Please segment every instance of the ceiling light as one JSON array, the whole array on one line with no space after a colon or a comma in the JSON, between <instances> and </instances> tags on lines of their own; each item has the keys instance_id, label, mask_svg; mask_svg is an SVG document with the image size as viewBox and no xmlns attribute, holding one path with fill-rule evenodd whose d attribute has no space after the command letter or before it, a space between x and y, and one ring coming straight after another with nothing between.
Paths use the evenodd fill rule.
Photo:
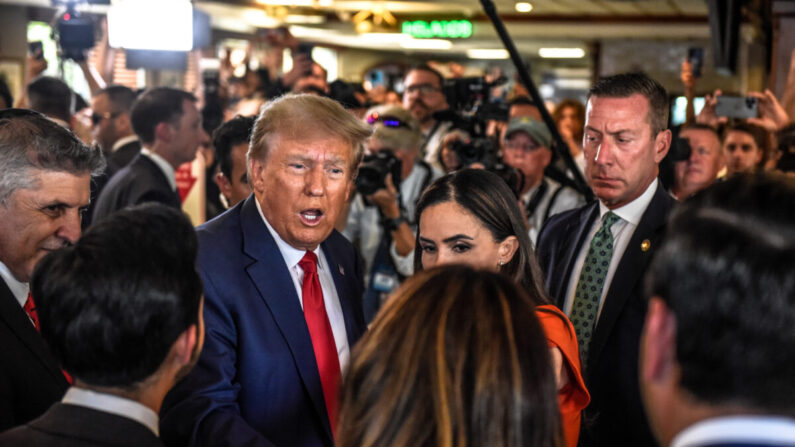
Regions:
<instances>
[{"instance_id":1,"label":"ceiling light","mask_svg":"<svg viewBox=\"0 0 795 447\"><path fill-rule=\"evenodd\" d=\"M533 7L532 3L526 2L516 2L515 4L515 8L517 12L524 13L528 13L532 11Z\"/></svg>"},{"instance_id":2,"label":"ceiling light","mask_svg":"<svg viewBox=\"0 0 795 447\"><path fill-rule=\"evenodd\" d=\"M585 56L585 51L580 48L539 48L539 56L543 58L581 58Z\"/></svg>"},{"instance_id":3,"label":"ceiling light","mask_svg":"<svg viewBox=\"0 0 795 447\"><path fill-rule=\"evenodd\" d=\"M470 49L466 51L467 57L471 59L508 59L509 55L508 51L504 49Z\"/></svg>"},{"instance_id":4,"label":"ceiling light","mask_svg":"<svg viewBox=\"0 0 795 447\"><path fill-rule=\"evenodd\" d=\"M400 43L400 47L407 49L423 49L446 50L452 48L453 45L451 41L442 39L410 39Z\"/></svg>"}]
</instances>

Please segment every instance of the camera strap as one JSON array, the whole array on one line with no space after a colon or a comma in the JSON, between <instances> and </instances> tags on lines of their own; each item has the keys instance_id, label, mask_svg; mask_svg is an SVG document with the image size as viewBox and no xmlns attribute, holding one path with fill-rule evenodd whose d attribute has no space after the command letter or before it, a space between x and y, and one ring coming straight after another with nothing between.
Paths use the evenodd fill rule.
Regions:
<instances>
[{"instance_id":1,"label":"camera strap","mask_svg":"<svg viewBox=\"0 0 795 447\"><path fill-rule=\"evenodd\" d=\"M529 220L535 213L536 209L540 203L546 193L548 188L548 184L546 179L542 179L541 183L531 197L529 201L525 204L526 218Z\"/></svg>"}]
</instances>

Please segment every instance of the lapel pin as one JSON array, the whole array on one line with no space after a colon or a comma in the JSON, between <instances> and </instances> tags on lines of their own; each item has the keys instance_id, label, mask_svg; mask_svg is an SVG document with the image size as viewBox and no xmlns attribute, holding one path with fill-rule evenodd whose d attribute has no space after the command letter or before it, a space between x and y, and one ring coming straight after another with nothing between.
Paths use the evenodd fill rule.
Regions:
<instances>
[{"instance_id":1,"label":"lapel pin","mask_svg":"<svg viewBox=\"0 0 795 447\"><path fill-rule=\"evenodd\" d=\"M344 268L340 265L338 265L338 267L340 274L344 276L345 275Z\"/></svg>"},{"instance_id":2,"label":"lapel pin","mask_svg":"<svg viewBox=\"0 0 795 447\"><path fill-rule=\"evenodd\" d=\"M641 242L641 248L642 252L647 252L651 247L651 242L647 239L646 239Z\"/></svg>"}]
</instances>

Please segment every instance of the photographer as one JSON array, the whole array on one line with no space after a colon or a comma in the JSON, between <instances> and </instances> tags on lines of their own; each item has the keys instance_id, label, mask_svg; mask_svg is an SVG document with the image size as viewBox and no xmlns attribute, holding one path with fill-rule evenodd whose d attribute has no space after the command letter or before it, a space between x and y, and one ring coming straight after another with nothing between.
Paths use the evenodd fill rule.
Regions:
<instances>
[{"instance_id":1,"label":"photographer","mask_svg":"<svg viewBox=\"0 0 795 447\"><path fill-rule=\"evenodd\" d=\"M365 316L369 321L377 310L382 299L397 286L401 278L413 274L413 254L415 239L413 230L416 202L424 188L442 174L419 158L419 148L422 138L418 123L407 110L397 106L382 106L369 110L365 120L374 127L374 134L367 142L368 153L361 165L356 183L357 193L352 201L343 234L358 246L365 263L365 276L367 284L364 301Z\"/></svg>"},{"instance_id":2,"label":"photographer","mask_svg":"<svg viewBox=\"0 0 795 447\"><path fill-rule=\"evenodd\" d=\"M581 206L585 203L584 198L574 190L558 183L544 175L545 170L552 160L551 141L551 134L543 123L528 117L519 117L510 121L503 138L503 159L506 164L519 170L524 176L524 183L519 196L520 202L525 212L531 241L535 244L539 231L550 216Z\"/></svg>"},{"instance_id":3,"label":"photographer","mask_svg":"<svg viewBox=\"0 0 795 447\"><path fill-rule=\"evenodd\" d=\"M413 66L408 70L404 78L403 106L407 109L418 123L422 138L419 149L426 162L441 170L437 155L443 135L448 131L452 125L451 121L437 119L440 113L449 109L449 105L443 91L444 78L436 69L424 64Z\"/></svg>"}]
</instances>

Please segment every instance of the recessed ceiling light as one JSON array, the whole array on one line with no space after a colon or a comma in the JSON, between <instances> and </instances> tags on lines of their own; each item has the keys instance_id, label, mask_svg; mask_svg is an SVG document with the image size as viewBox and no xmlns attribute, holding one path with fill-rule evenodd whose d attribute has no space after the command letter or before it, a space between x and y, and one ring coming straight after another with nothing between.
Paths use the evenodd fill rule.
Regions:
<instances>
[{"instance_id":1,"label":"recessed ceiling light","mask_svg":"<svg viewBox=\"0 0 795 447\"><path fill-rule=\"evenodd\" d=\"M533 8L532 4L528 2L516 2L515 4L515 8L517 12L526 13L531 12Z\"/></svg>"},{"instance_id":2,"label":"recessed ceiling light","mask_svg":"<svg viewBox=\"0 0 795 447\"><path fill-rule=\"evenodd\" d=\"M503 49L470 49L466 51L466 53L468 58L473 59L505 59L509 58L509 54L507 50Z\"/></svg>"},{"instance_id":3,"label":"recessed ceiling light","mask_svg":"<svg viewBox=\"0 0 795 447\"><path fill-rule=\"evenodd\" d=\"M539 56L543 58L581 58L585 56L585 51L580 48L539 48Z\"/></svg>"},{"instance_id":4,"label":"recessed ceiling light","mask_svg":"<svg viewBox=\"0 0 795 447\"><path fill-rule=\"evenodd\" d=\"M402 48L409 49L427 49L446 50L452 48L453 45L451 41L442 39L411 39L399 43Z\"/></svg>"}]
</instances>

